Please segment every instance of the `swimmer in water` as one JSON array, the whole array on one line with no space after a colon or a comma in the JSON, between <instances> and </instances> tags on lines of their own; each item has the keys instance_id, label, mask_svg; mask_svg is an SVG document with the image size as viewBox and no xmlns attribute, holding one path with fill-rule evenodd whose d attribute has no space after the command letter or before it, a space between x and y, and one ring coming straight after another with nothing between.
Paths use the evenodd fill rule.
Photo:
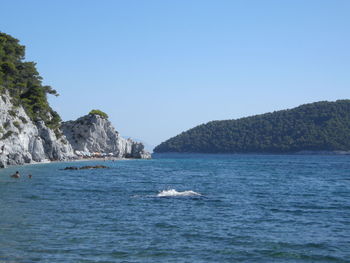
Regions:
<instances>
[{"instance_id":1,"label":"swimmer in water","mask_svg":"<svg viewBox=\"0 0 350 263\"><path fill-rule=\"evenodd\" d=\"M32 177L31 173L30 175L29 173L28 178L31 179Z\"/></svg>"},{"instance_id":2,"label":"swimmer in water","mask_svg":"<svg viewBox=\"0 0 350 263\"><path fill-rule=\"evenodd\" d=\"M18 178L16 179L20 178L20 176L19 171L15 171L17 172L9 177L16 178Z\"/></svg>"}]
</instances>

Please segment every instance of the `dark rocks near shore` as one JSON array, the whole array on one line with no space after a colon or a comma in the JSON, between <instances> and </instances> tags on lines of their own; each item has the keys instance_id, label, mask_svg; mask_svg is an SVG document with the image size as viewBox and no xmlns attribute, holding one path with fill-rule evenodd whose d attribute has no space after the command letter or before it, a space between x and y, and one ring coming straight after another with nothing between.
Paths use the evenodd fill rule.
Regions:
<instances>
[{"instance_id":1,"label":"dark rocks near shore","mask_svg":"<svg viewBox=\"0 0 350 263\"><path fill-rule=\"evenodd\" d=\"M89 166L91 165L87 166L83 166L81 167L73 166L66 167L63 169L60 170L82 170L97 169L104 169L109 168L109 167L102 165Z\"/></svg>"}]
</instances>

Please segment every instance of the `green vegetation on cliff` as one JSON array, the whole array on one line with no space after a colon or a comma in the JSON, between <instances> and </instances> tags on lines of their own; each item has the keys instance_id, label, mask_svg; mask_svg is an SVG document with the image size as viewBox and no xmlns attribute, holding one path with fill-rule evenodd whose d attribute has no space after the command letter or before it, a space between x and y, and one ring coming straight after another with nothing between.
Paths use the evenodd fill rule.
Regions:
<instances>
[{"instance_id":1,"label":"green vegetation on cliff","mask_svg":"<svg viewBox=\"0 0 350 263\"><path fill-rule=\"evenodd\" d=\"M94 109L90 111L89 114L94 115L98 115L102 117L103 118L108 119L108 115L104 112L100 110L96 109Z\"/></svg>"},{"instance_id":2,"label":"green vegetation on cliff","mask_svg":"<svg viewBox=\"0 0 350 263\"><path fill-rule=\"evenodd\" d=\"M47 94L58 96L57 92L49 86L42 85L42 79L37 70L35 62L28 62L24 61L25 51L25 47L19 44L18 40L7 34L0 32L0 93L8 91L12 98L12 103L15 105L22 105L26 111L28 115L33 121L42 120L51 128L57 129L61 120L59 115L54 111L50 107L47 100Z\"/></svg>"},{"instance_id":3,"label":"green vegetation on cliff","mask_svg":"<svg viewBox=\"0 0 350 263\"><path fill-rule=\"evenodd\" d=\"M350 100L339 100L335 102L319 102L302 105L296 108L258 115L234 120L213 121L198 126L180 134L162 143L155 148L153 152L183 152L206 153L283 153L303 151L319 151L350 150Z\"/></svg>"}]
</instances>

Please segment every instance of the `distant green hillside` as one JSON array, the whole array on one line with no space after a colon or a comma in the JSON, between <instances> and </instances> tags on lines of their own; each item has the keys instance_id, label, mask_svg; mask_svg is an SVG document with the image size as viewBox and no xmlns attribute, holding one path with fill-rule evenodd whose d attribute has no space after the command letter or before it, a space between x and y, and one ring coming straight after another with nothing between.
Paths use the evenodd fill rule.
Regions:
<instances>
[{"instance_id":1,"label":"distant green hillside","mask_svg":"<svg viewBox=\"0 0 350 263\"><path fill-rule=\"evenodd\" d=\"M335 102L319 102L303 105L289 110L285 110L233 120L213 121L198 126L180 134L158 145L153 151L157 153L168 152L218 153L288 153L302 151L306 150L311 151L319 151L350 150L350 100L339 100Z\"/></svg>"}]
</instances>

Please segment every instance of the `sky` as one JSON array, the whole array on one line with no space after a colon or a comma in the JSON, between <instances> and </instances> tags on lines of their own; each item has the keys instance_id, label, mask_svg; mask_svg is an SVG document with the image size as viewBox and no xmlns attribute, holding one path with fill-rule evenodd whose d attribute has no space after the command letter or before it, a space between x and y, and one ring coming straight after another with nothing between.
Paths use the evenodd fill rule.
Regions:
<instances>
[{"instance_id":1,"label":"sky","mask_svg":"<svg viewBox=\"0 0 350 263\"><path fill-rule=\"evenodd\" d=\"M31 0L1 0L0 30L18 39L26 48L26 60L36 62L44 84L52 86L60 93L59 97L49 97L50 104L61 116L63 120L72 120L87 114L92 108L105 111L116 128L122 135L139 139L155 146L163 141L197 125L214 120L232 119L294 107L302 104L324 100L350 99L350 1L346 0L210 0L129 0L125 1L111 0Z\"/></svg>"}]
</instances>

